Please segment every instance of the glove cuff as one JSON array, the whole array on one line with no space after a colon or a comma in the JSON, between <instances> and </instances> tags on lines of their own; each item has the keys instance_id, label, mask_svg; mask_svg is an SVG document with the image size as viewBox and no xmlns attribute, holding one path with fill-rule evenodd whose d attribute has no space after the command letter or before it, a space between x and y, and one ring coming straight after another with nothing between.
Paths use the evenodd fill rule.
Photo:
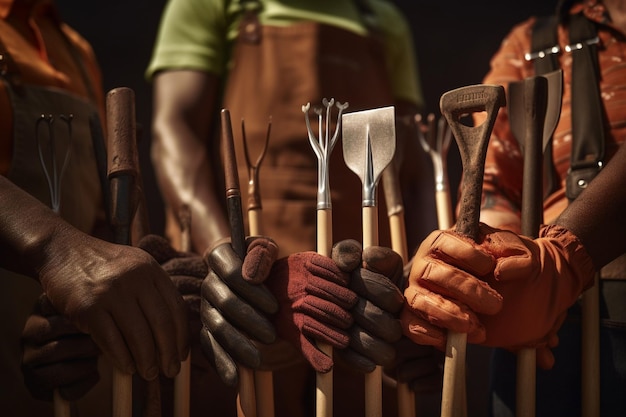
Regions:
<instances>
[{"instance_id":1,"label":"glove cuff","mask_svg":"<svg viewBox=\"0 0 626 417\"><path fill-rule=\"evenodd\" d=\"M581 281L583 291L589 288L594 284L594 276L596 271L593 262L586 249L578 237L567 229L559 225L551 224L553 225L545 225L540 229L539 238L543 238L550 239L554 245L560 248L560 253L564 256L567 263L571 268L572 275Z\"/></svg>"}]
</instances>

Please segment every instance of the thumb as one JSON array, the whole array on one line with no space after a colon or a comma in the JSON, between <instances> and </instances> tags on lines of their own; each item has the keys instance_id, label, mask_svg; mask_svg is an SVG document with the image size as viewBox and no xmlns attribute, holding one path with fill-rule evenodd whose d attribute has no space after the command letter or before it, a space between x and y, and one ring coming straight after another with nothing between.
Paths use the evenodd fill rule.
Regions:
<instances>
[{"instance_id":1,"label":"thumb","mask_svg":"<svg viewBox=\"0 0 626 417\"><path fill-rule=\"evenodd\" d=\"M242 277L247 281L254 284L259 284L265 281L269 274L273 264L277 258L278 254L278 246L272 239L261 237L263 238L255 238L249 241L247 252L242 265Z\"/></svg>"}]
</instances>

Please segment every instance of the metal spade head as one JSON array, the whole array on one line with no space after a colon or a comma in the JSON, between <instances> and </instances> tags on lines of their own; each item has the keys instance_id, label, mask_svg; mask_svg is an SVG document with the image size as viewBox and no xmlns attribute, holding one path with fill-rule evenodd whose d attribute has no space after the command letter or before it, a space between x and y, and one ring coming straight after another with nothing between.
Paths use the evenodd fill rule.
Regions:
<instances>
[{"instance_id":1,"label":"metal spade head","mask_svg":"<svg viewBox=\"0 0 626 417\"><path fill-rule=\"evenodd\" d=\"M563 76L561 69L541 75L547 82L547 99L545 105L545 115L543 123L542 146L544 152L560 118ZM528 84L527 80L524 80L516 82L510 83L508 87L508 114L512 132L515 137L523 148L525 145L525 134L529 122L526 118L530 117L525 109L525 94Z\"/></svg>"},{"instance_id":2,"label":"metal spade head","mask_svg":"<svg viewBox=\"0 0 626 417\"><path fill-rule=\"evenodd\" d=\"M376 206L375 190L381 174L393 159L396 145L395 120L395 110L393 106L343 114L342 119L342 136L344 159L348 167L359 176L363 185L363 207Z\"/></svg>"}]
</instances>

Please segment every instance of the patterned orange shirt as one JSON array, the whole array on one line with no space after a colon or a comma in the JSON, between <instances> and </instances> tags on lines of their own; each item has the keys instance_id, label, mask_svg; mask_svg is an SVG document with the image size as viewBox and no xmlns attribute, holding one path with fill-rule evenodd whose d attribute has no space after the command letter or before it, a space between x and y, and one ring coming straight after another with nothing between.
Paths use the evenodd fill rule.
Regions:
<instances>
[{"instance_id":1,"label":"patterned orange shirt","mask_svg":"<svg viewBox=\"0 0 626 417\"><path fill-rule=\"evenodd\" d=\"M600 89L605 113L610 123L606 139L605 163L614 155L620 145L626 138L626 37L612 26L605 7L599 0L587 0L573 6L570 12L575 13L582 11L586 17L598 23L600 83ZM512 212L519 217L521 205L523 172L523 156L517 141L511 131L506 108L501 108L488 147L483 188L483 200L482 207ZM544 222L548 223L554 220L568 204L565 194L565 179L570 165L571 135L571 90L572 56L563 48L570 43L568 30L560 25L558 32L558 41L561 48L559 59L560 65L563 70L563 93L561 115L553 139L553 160L558 176L557 180L561 187L544 201ZM484 79L484 83L500 85L507 88L508 84L534 75L533 63L524 59L524 55L530 51L532 26L536 19L532 18L514 27L502 43L499 50L492 59L490 71Z\"/></svg>"}]
</instances>

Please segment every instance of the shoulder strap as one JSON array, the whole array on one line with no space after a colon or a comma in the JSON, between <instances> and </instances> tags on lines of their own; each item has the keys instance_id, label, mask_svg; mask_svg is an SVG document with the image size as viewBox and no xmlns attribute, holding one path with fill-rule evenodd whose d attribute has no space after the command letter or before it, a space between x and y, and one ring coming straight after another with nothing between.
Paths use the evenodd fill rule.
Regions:
<instances>
[{"instance_id":1,"label":"shoulder strap","mask_svg":"<svg viewBox=\"0 0 626 417\"><path fill-rule=\"evenodd\" d=\"M533 27L531 52L525 55L527 60L533 60L536 74L540 75L559 69L558 54L562 52L558 42L558 26L559 22L569 25L570 33L569 45L564 48L566 53L572 53L572 140L571 163L566 182L566 194L571 201L585 188L601 168L604 157L605 137L605 120L599 88L599 71L597 53L598 40L596 25L582 14L572 15L558 13L554 16L538 17ZM548 146L544 159L544 173L546 181L545 197L557 189L551 154L551 146Z\"/></svg>"},{"instance_id":2,"label":"shoulder strap","mask_svg":"<svg viewBox=\"0 0 626 417\"><path fill-rule=\"evenodd\" d=\"M597 53L597 46L599 41L595 24L581 14L570 16L570 44L566 48L566 52L571 52L573 61L572 74L572 139L571 162L566 185L567 197L572 201L585 188L601 168L605 154L605 117L599 87L600 78Z\"/></svg>"}]
</instances>

